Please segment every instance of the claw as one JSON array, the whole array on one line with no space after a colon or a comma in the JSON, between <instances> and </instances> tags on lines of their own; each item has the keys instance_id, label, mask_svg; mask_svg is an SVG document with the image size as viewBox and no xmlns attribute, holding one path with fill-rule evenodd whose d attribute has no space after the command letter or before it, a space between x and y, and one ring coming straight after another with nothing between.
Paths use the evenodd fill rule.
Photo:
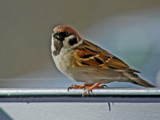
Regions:
<instances>
[{"instance_id":1,"label":"claw","mask_svg":"<svg viewBox=\"0 0 160 120\"><path fill-rule=\"evenodd\" d=\"M72 85L69 87L68 86L68 91L71 89L78 89L79 87L80 86L74 84Z\"/></svg>"}]
</instances>

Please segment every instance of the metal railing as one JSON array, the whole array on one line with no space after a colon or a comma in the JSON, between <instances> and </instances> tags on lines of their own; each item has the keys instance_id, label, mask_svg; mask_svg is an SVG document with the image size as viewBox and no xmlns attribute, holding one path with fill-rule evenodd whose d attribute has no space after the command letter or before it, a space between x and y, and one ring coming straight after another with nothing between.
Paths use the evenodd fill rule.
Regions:
<instances>
[{"instance_id":1,"label":"metal railing","mask_svg":"<svg viewBox=\"0 0 160 120\"><path fill-rule=\"evenodd\" d=\"M73 89L69 91L65 88L0 88L0 102L144 102L149 103L147 102L155 103L160 102L160 89L154 88L142 88L144 89L138 88L114 88L98 89L94 89L91 93L86 95L87 96L82 97L82 95L84 91L83 89L79 89L73 90Z\"/></svg>"}]
</instances>

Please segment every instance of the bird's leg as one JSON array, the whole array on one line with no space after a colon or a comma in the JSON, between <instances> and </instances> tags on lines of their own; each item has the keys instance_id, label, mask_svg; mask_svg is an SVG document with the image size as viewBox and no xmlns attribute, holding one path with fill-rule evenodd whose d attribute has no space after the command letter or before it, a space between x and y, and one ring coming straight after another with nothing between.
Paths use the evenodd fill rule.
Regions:
<instances>
[{"instance_id":1,"label":"bird's leg","mask_svg":"<svg viewBox=\"0 0 160 120\"><path fill-rule=\"evenodd\" d=\"M75 84L69 87L68 86L68 90L73 89L83 89L84 88L85 89L93 85L94 84L89 84L85 83L81 85L75 85Z\"/></svg>"},{"instance_id":2,"label":"bird's leg","mask_svg":"<svg viewBox=\"0 0 160 120\"><path fill-rule=\"evenodd\" d=\"M106 83L106 80L102 80L102 81L96 83L90 86L86 87L86 89L83 95L84 97L87 93L91 92L94 88L104 88L104 86L99 86L100 84L105 83Z\"/></svg>"}]
</instances>

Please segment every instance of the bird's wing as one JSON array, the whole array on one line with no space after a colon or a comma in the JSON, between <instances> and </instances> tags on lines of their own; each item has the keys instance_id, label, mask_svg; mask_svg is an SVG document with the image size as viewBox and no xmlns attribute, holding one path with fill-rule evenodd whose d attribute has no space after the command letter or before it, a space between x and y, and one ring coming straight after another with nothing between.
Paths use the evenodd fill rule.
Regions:
<instances>
[{"instance_id":1,"label":"bird's wing","mask_svg":"<svg viewBox=\"0 0 160 120\"><path fill-rule=\"evenodd\" d=\"M83 44L82 44L78 47L75 49L74 53L75 63L80 67L85 67L86 70L90 68L95 68L101 70L110 70L122 72L126 71L127 72L140 72L131 68L121 60L109 53L101 48L90 42L84 39Z\"/></svg>"}]
</instances>

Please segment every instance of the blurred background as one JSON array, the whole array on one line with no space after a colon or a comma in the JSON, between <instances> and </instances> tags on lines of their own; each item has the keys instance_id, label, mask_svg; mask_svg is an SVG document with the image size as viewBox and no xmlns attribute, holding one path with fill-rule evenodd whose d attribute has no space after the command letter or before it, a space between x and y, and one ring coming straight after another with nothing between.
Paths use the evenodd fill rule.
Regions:
<instances>
[{"instance_id":1,"label":"blurred background","mask_svg":"<svg viewBox=\"0 0 160 120\"><path fill-rule=\"evenodd\" d=\"M50 88L55 87L67 87L73 84L81 84L70 80L58 71L51 57L50 42L53 27L57 25L69 25L78 31L83 38L95 43L123 60L134 69L141 71L140 77L155 85L160 85L160 0L133 0L135 1L127 0L102 0L98 1L86 0L87 1L79 0L14 0L4 0L0 2L0 87L2 88L6 87L31 88L46 87ZM127 83L109 83L108 87L138 87L138 86Z\"/></svg>"}]
</instances>

